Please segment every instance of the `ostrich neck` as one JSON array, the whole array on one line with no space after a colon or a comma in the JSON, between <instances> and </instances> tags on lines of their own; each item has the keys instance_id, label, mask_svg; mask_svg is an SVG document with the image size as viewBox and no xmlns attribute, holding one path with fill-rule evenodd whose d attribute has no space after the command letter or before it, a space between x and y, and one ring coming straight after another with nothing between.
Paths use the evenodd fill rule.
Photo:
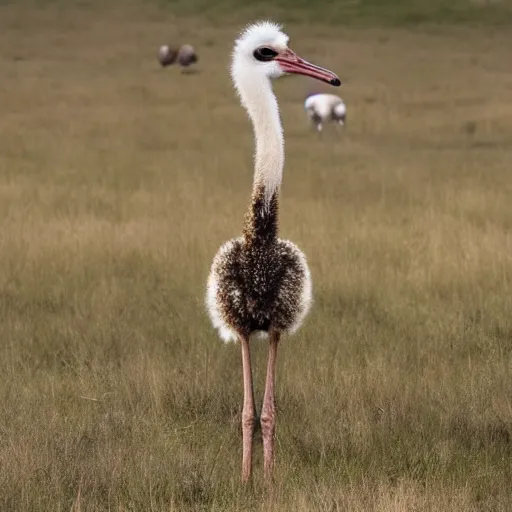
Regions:
<instances>
[{"instance_id":1,"label":"ostrich neck","mask_svg":"<svg viewBox=\"0 0 512 512\"><path fill-rule=\"evenodd\" d=\"M247 111L252 121L255 139L255 167L253 193L259 193L263 187L267 205L274 194L278 192L281 184L284 161L284 139L277 100L273 93L269 79L263 76L248 76L241 80L236 80L235 84L239 92L242 104Z\"/></svg>"}]
</instances>

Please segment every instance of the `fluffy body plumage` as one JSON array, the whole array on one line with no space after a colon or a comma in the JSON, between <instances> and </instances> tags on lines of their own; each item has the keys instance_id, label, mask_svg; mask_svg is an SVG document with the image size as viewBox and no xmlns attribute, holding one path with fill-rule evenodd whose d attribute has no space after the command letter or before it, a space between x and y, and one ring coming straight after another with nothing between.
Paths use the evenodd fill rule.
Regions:
<instances>
[{"instance_id":1,"label":"fluffy body plumage","mask_svg":"<svg viewBox=\"0 0 512 512\"><path fill-rule=\"evenodd\" d=\"M345 104L339 96L332 94L327 94L319 93L310 95L307 97L304 103L304 107L309 118L315 126L317 131L321 131L323 127L322 124L328 122L336 122L341 125L345 124L346 118L346 113L347 109Z\"/></svg>"},{"instance_id":2,"label":"fluffy body plumage","mask_svg":"<svg viewBox=\"0 0 512 512\"><path fill-rule=\"evenodd\" d=\"M311 305L312 295L311 277L305 256L296 245L289 241L277 238L277 194L271 201L270 207L265 207L264 190L260 188L254 196L245 227L243 236L231 240L222 245L213 262L207 285L207 303L213 325L218 329L220 337L225 341L235 341L240 336L249 336L254 333L266 336L270 328L292 334L299 328Z\"/></svg>"}]
</instances>

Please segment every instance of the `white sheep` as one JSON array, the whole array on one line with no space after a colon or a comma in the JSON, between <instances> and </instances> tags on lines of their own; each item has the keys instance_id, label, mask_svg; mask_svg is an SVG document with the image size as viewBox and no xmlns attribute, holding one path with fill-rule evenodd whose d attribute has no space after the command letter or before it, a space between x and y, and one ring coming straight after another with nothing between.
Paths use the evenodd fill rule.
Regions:
<instances>
[{"instance_id":1,"label":"white sheep","mask_svg":"<svg viewBox=\"0 0 512 512\"><path fill-rule=\"evenodd\" d=\"M341 98L333 94L314 93L307 96L304 103L304 107L310 119L319 133L322 129L322 123L329 122L329 121L336 122L341 125L344 125L346 120L346 113L347 109L345 104Z\"/></svg>"}]
</instances>

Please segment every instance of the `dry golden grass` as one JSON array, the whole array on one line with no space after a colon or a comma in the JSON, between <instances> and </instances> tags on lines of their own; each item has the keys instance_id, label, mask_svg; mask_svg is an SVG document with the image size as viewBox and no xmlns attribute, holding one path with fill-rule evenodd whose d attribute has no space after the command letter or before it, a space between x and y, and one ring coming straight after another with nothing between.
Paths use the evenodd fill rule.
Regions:
<instances>
[{"instance_id":1,"label":"dry golden grass","mask_svg":"<svg viewBox=\"0 0 512 512\"><path fill-rule=\"evenodd\" d=\"M0 407L0 507L2 511L199 510L354 511L509 511L512 507L512 235L511 181L512 143L512 33L481 29L355 30L287 25L293 47L312 60L336 70L346 82L340 92L348 103L348 125L343 132L332 127L319 137L308 127L302 107L304 94L318 85L296 76L276 83L287 141L287 158L282 195L281 235L298 243L308 256L315 284L315 308L299 335L282 343L278 357L278 444L276 493L269 499L262 488L260 457L255 462L255 490L246 493L239 485L241 378L239 347L221 344L207 319L203 305L204 287L211 260L221 242L239 234L251 184L252 132L233 93L227 69L232 40L243 23L215 26L196 20L177 20L149 8L98 9L84 7L0 7L1 82L0 131ZM191 76L157 66L156 49L169 38L189 40L200 49L200 72ZM260 395L266 345L253 343Z\"/></svg>"}]
</instances>

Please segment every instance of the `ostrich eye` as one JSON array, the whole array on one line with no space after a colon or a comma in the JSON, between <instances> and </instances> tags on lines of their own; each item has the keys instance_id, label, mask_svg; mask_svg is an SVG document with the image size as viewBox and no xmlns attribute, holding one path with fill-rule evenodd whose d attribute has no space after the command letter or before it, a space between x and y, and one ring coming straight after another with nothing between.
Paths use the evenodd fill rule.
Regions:
<instances>
[{"instance_id":1,"label":"ostrich eye","mask_svg":"<svg viewBox=\"0 0 512 512\"><path fill-rule=\"evenodd\" d=\"M275 50L269 47L260 47L255 50L253 54L256 59L264 62L273 60L278 54Z\"/></svg>"}]
</instances>

